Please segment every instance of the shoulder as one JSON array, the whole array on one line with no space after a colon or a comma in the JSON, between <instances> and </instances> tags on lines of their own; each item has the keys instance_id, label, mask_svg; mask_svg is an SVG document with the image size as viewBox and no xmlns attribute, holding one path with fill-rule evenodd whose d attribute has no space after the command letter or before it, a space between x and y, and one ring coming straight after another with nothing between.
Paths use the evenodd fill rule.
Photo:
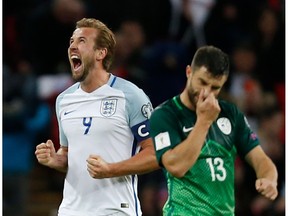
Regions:
<instances>
[{"instance_id":1,"label":"shoulder","mask_svg":"<svg viewBox=\"0 0 288 216\"><path fill-rule=\"evenodd\" d=\"M59 102L62 98L63 100L63 98L66 94L70 94L76 91L79 87L80 83L78 82L74 84L63 91L57 96L56 101Z\"/></svg>"},{"instance_id":2,"label":"shoulder","mask_svg":"<svg viewBox=\"0 0 288 216\"><path fill-rule=\"evenodd\" d=\"M135 84L130 81L127 80L120 77L119 77L112 75L113 76L113 80L110 85L113 88L120 90L125 94L139 94L139 93L143 94L145 92Z\"/></svg>"},{"instance_id":3,"label":"shoulder","mask_svg":"<svg viewBox=\"0 0 288 216\"><path fill-rule=\"evenodd\" d=\"M219 100L219 104L221 108L221 112L219 116L219 118L223 117L224 118L228 118L231 122L232 124L239 125L248 124L247 119L245 116L245 114L238 108L236 104L233 103L228 101L222 101L224 100L220 101Z\"/></svg>"},{"instance_id":4,"label":"shoulder","mask_svg":"<svg viewBox=\"0 0 288 216\"><path fill-rule=\"evenodd\" d=\"M157 119L163 117L167 117L176 116L176 111L174 103L173 104L172 99L168 99L156 107L152 113L151 118L152 119L156 118Z\"/></svg>"},{"instance_id":5,"label":"shoulder","mask_svg":"<svg viewBox=\"0 0 288 216\"><path fill-rule=\"evenodd\" d=\"M235 103L229 101L223 100L219 100L219 104L221 108L222 112L228 113L235 114L240 112L239 108L237 107Z\"/></svg>"},{"instance_id":6,"label":"shoulder","mask_svg":"<svg viewBox=\"0 0 288 216\"><path fill-rule=\"evenodd\" d=\"M133 83L132 82L116 76L112 75L113 76L113 80L110 84L110 87L117 90L122 92L125 98L128 102L132 104L139 103L150 103L150 99L149 98L143 90Z\"/></svg>"}]
</instances>

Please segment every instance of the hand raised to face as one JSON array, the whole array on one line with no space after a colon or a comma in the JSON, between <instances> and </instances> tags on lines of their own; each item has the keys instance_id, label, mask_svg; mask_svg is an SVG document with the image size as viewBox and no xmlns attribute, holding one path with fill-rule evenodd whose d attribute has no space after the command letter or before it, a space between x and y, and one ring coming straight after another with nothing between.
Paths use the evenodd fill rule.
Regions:
<instances>
[{"instance_id":1,"label":"hand raised to face","mask_svg":"<svg viewBox=\"0 0 288 216\"><path fill-rule=\"evenodd\" d=\"M214 94L210 92L211 93L206 92L203 88L200 92L199 97L197 103L196 109L197 117L199 120L204 121L210 124L212 124L213 121L215 121L219 114L221 110L217 99L216 99Z\"/></svg>"}]
</instances>

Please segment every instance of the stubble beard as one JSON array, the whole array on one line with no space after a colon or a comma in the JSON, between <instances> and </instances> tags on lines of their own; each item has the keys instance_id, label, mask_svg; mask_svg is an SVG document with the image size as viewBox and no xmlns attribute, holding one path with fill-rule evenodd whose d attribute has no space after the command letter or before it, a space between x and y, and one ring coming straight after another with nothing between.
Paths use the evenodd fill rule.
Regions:
<instances>
[{"instance_id":1,"label":"stubble beard","mask_svg":"<svg viewBox=\"0 0 288 216\"><path fill-rule=\"evenodd\" d=\"M195 109L196 110L197 103L198 99L197 99L199 95L199 93L198 93L191 87L192 88L188 90L188 95L190 102Z\"/></svg>"}]
</instances>

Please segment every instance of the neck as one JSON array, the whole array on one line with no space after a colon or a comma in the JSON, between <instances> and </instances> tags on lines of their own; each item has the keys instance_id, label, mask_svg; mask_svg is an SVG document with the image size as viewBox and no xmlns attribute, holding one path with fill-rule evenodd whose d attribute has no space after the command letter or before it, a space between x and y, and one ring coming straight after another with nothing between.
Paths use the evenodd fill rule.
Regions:
<instances>
[{"instance_id":1,"label":"neck","mask_svg":"<svg viewBox=\"0 0 288 216\"><path fill-rule=\"evenodd\" d=\"M189 98L187 90L185 89L180 95L180 99L183 104L189 109L193 111L197 110L196 109L196 108L193 104L192 102L191 104L190 98Z\"/></svg>"},{"instance_id":2,"label":"neck","mask_svg":"<svg viewBox=\"0 0 288 216\"><path fill-rule=\"evenodd\" d=\"M107 83L109 79L110 75L111 74L106 71L102 71L101 73L96 74L90 73L87 78L83 81L81 82L81 86L82 90L89 93L94 91Z\"/></svg>"}]
</instances>

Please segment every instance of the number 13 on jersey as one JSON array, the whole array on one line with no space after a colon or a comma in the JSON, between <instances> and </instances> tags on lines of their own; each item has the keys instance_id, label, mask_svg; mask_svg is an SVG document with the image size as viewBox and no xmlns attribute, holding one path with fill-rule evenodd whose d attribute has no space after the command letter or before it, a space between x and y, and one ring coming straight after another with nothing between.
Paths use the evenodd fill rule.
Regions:
<instances>
[{"instance_id":1,"label":"number 13 on jersey","mask_svg":"<svg viewBox=\"0 0 288 216\"><path fill-rule=\"evenodd\" d=\"M226 178L226 169L224 167L224 162L222 158L217 157L215 158L207 158L206 161L208 164L210 169L212 181L224 181Z\"/></svg>"}]
</instances>

